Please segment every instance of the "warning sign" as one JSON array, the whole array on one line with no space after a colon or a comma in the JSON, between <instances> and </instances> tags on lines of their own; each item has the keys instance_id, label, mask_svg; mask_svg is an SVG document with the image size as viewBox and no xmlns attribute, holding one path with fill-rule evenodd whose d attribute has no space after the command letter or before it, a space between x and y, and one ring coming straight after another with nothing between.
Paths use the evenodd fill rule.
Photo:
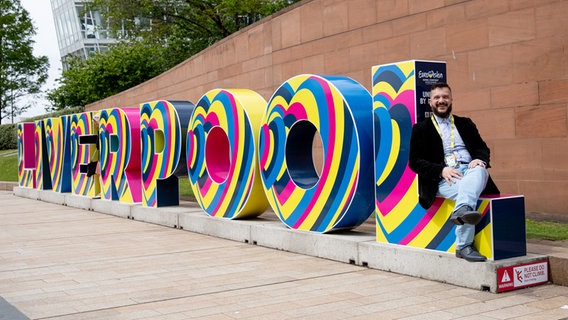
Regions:
<instances>
[{"instance_id":1,"label":"warning sign","mask_svg":"<svg viewBox=\"0 0 568 320\"><path fill-rule=\"evenodd\" d=\"M541 261L528 264L499 268L497 271L498 292L502 292L536 285L546 283L548 282L548 261Z\"/></svg>"},{"instance_id":2,"label":"warning sign","mask_svg":"<svg viewBox=\"0 0 568 320\"><path fill-rule=\"evenodd\" d=\"M505 269L503 276L501 280L502 283L507 283L511 281L509 274L510 273L506 270Z\"/></svg>"}]
</instances>

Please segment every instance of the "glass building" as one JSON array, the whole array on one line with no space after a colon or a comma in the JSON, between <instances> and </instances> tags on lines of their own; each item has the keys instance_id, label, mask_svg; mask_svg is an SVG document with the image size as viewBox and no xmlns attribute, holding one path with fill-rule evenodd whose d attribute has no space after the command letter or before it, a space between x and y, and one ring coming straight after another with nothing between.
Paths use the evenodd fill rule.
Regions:
<instances>
[{"instance_id":1,"label":"glass building","mask_svg":"<svg viewBox=\"0 0 568 320\"><path fill-rule=\"evenodd\" d=\"M96 52L108 50L108 45L116 42L116 40L108 36L105 22L99 12L87 10L85 4L88 1L68 0L51 0L51 3L58 41L58 45L64 69L66 69L65 59L70 56L77 56L85 59Z\"/></svg>"}]
</instances>

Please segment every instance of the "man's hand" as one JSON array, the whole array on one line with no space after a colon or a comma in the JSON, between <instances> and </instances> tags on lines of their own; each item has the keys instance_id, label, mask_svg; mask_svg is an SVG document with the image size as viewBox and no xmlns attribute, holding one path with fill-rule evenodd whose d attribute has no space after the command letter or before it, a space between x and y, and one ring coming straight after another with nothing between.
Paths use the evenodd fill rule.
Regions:
<instances>
[{"instance_id":1,"label":"man's hand","mask_svg":"<svg viewBox=\"0 0 568 320\"><path fill-rule=\"evenodd\" d=\"M468 168L471 169L477 166L481 166L482 168L486 168L486 163L479 159L474 159L468 164Z\"/></svg>"},{"instance_id":2,"label":"man's hand","mask_svg":"<svg viewBox=\"0 0 568 320\"><path fill-rule=\"evenodd\" d=\"M444 167L443 171L442 172L442 178L449 184L447 185L452 185L452 183L455 183L455 179L461 179L462 175L460 171L455 168L451 167Z\"/></svg>"}]
</instances>

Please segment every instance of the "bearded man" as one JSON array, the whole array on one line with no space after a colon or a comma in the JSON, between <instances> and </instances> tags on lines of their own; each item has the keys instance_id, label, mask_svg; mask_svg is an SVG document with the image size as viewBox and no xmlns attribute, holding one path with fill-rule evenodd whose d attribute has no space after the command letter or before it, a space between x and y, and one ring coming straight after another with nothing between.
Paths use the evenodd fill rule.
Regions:
<instances>
[{"instance_id":1,"label":"bearded man","mask_svg":"<svg viewBox=\"0 0 568 320\"><path fill-rule=\"evenodd\" d=\"M456 257L475 262L485 261L486 257L480 254L474 247L475 226L483 216L475 210L480 194L498 194L499 190L490 177L488 172L490 157L490 151L487 145L481 137L473 121L469 118L452 115L452 94L450 86L445 83L437 83L431 89L429 103L432 113L430 118L414 125L410 141L409 160L409 167L418 174L419 194L419 201L422 207L429 208L437 196L453 200L456 204L449 219L456 225Z\"/></svg>"}]
</instances>

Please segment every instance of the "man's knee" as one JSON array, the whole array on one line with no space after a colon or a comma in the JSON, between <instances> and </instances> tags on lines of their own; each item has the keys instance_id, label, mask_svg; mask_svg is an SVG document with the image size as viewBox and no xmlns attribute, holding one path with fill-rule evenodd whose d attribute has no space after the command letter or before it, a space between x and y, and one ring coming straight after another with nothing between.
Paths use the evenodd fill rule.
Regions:
<instances>
[{"instance_id":1,"label":"man's knee","mask_svg":"<svg viewBox=\"0 0 568 320\"><path fill-rule=\"evenodd\" d=\"M468 171L464 174L466 175L470 175L469 174L478 176L482 179L487 180L489 176L488 170L487 169L480 166L476 166L476 167L466 170Z\"/></svg>"}]
</instances>

